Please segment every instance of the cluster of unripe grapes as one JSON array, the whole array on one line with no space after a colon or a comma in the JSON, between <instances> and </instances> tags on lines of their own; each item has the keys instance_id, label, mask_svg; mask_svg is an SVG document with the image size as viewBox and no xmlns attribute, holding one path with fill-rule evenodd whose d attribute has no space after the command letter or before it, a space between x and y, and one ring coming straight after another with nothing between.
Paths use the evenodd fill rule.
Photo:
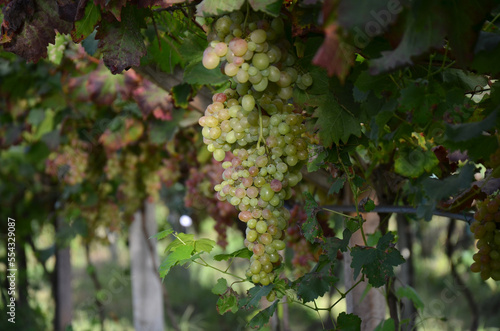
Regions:
<instances>
[{"instance_id":1,"label":"cluster of unripe grapes","mask_svg":"<svg viewBox=\"0 0 500 331\"><path fill-rule=\"evenodd\" d=\"M308 157L308 145L302 136L305 131L302 114L293 113L294 107L289 103L295 86L305 89L312 84L312 77L307 73L300 74L294 67L295 57L289 50L290 46L284 35L284 23L279 17L270 22L260 18L254 13L235 12L216 19L208 36L210 44L203 54L203 65L208 69L215 69L222 63L221 69L230 79L234 88L214 95L212 104L207 107L205 114L200 120L204 142L217 161L222 161L223 172L222 181L214 187L218 200L227 201L239 210L239 219L247 224L245 246L254 252L246 276L255 283L266 285L275 279L274 269L281 264L282 256L278 253L285 248L284 236L290 214L284 206L284 201L292 196L291 188L299 183L302 178L300 170L302 164ZM225 156L230 150L234 156L229 162Z\"/></svg>"},{"instance_id":2,"label":"cluster of unripe grapes","mask_svg":"<svg viewBox=\"0 0 500 331\"><path fill-rule=\"evenodd\" d=\"M500 281L500 212L499 208L500 202L500 195L492 195L485 200L478 203L478 209L474 216L475 220L470 228L477 240L476 247L480 250L473 256L474 262L471 266L471 271L480 273L482 279L486 280L491 277L494 281Z\"/></svg>"}]
</instances>

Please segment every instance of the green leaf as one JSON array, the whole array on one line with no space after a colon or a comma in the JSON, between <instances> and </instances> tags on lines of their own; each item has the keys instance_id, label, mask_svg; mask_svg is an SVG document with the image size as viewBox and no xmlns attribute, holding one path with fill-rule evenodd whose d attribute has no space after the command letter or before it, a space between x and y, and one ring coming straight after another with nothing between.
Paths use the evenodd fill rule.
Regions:
<instances>
[{"instance_id":1,"label":"green leaf","mask_svg":"<svg viewBox=\"0 0 500 331\"><path fill-rule=\"evenodd\" d=\"M173 87L171 91L171 95L172 95L175 106L181 108L186 108L188 107L188 103L192 96L192 91L193 93L192 87L190 84L182 83L184 84L179 84Z\"/></svg>"},{"instance_id":2,"label":"green leaf","mask_svg":"<svg viewBox=\"0 0 500 331\"><path fill-rule=\"evenodd\" d=\"M349 242L353 232L346 227L343 232L343 238L341 239L334 237L327 237L322 247L327 253L331 260L335 260L337 257L337 253L339 249L343 252L346 252L348 248Z\"/></svg>"},{"instance_id":3,"label":"green leaf","mask_svg":"<svg viewBox=\"0 0 500 331\"><path fill-rule=\"evenodd\" d=\"M374 33L381 33L393 23L395 22L399 14L403 8L399 1L394 1L392 6L389 5L387 0L362 0L354 2L347 0L341 0L337 12L339 24L346 29L352 29L354 33L363 33L367 27L372 27ZM378 30L373 29L374 26L378 27Z\"/></svg>"},{"instance_id":4,"label":"green leaf","mask_svg":"<svg viewBox=\"0 0 500 331\"><path fill-rule=\"evenodd\" d=\"M381 237L376 248L370 247L363 247L359 246L353 247L351 251L352 261L351 266L354 270L354 278L358 277L360 270L368 279L369 283L375 287L379 287L384 285L388 277L394 276L393 267L404 263L404 259L395 247L390 247L390 244L394 238L393 234L390 232Z\"/></svg>"},{"instance_id":5,"label":"green leaf","mask_svg":"<svg viewBox=\"0 0 500 331\"><path fill-rule=\"evenodd\" d=\"M324 149L323 149L318 153L317 153L315 158L310 162L307 163L307 166L308 172L314 172L318 170L324 166L324 163L325 159L328 155L328 151ZM313 155L314 157L314 153L313 151Z\"/></svg>"},{"instance_id":6,"label":"green leaf","mask_svg":"<svg viewBox=\"0 0 500 331\"><path fill-rule=\"evenodd\" d=\"M181 246L188 245L193 246L193 250L194 248L194 234L176 233L176 239L173 241L166 247L165 252L172 251Z\"/></svg>"},{"instance_id":7,"label":"green leaf","mask_svg":"<svg viewBox=\"0 0 500 331\"><path fill-rule=\"evenodd\" d=\"M391 318L388 319L380 322L374 330L375 331L395 331L395 324L393 319Z\"/></svg>"},{"instance_id":8,"label":"green leaf","mask_svg":"<svg viewBox=\"0 0 500 331\"><path fill-rule=\"evenodd\" d=\"M160 240L166 237L174 232L175 231L171 228L167 229L155 234L155 235L149 237L149 239L157 238L155 239Z\"/></svg>"},{"instance_id":9,"label":"green leaf","mask_svg":"<svg viewBox=\"0 0 500 331\"><path fill-rule=\"evenodd\" d=\"M364 205L363 207L364 211L369 212L370 212L375 209L375 204L373 200L369 199L368 200Z\"/></svg>"},{"instance_id":10,"label":"green leaf","mask_svg":"<svg viewBox=\"0 0 500 331\"><path fill-rule=\"evenodd\" d=\"M231 289L228 292L220 296L217 302L216 307L217 310L220 315L224 315L227 312L231 311L232 313L236 313L238 310L238 300L235 292Z\"/></svg>"},{"instance_id":11,"label":"green leaf","mask_svg":"<svg viewBox=\"0 0 500 331\"><path fill-rule=\"evenodd\" d=\"M282 2L284 1L280 0L249 0L250 6L256 11L262 11L269 15L276 17L279 15L281 8Z\"/></svg>"},{"instance_id":12,"label":"green leaf","mask_svg":"<svg viewBox=\"0 0 500 331\"><path fill-rule=\"evenodd\" d=\"M144 43L144 39L141 33L141 28L145 28L144 16L147 11L136 7L130 4L123 8L121 14L121 22L103 20L99 26L96 37L99 41L98 47L102 49L104 63L110 70L114 74L120 73L125 70L133 66L139 66L141 57L146 54L146 47Z\"/></svg>"},{"instance_id":13,"label":"green leaf","mask_svg":"<svg viewBox=\"0 0 500 331\"><path fill-rule=\"evenodd\" d=\"M424 303L421 298L412 286L405 286L403 287L399 287L396 292L396 295L399 300L403 299L401 298L406 298L410 299L415 307L416 308L420 310L424 309Z\"/></svg>"},{"instance_id":14,"label":"green leaf","mask_svg":"<svg viewBox=\"0 0 500 331\"><path fill-rule=\"evenodd\" d=\"M155 144L162 144L168 141L172 140L175 134L179 129L179 122L183 119L185 111L181 109L173 111L173 119L168 121L153 121L149 123L150 127L149 136L151 142Z\"/></svg>"},{"instance_id":15,"label":"green leaf","mask_svg":"<svg viewBox=\"0 0 500 331\"><path fill-rule=\"evenodd\" d=\"M394 167L396 173L406 177L416 178L425 173L431 173L434 167L438 165L439 161L433 151L429 149L425 150L418 146L403 146L396 151Z\"/></svg>"},{"instance_id":16,"label":"green leaf","mask_svg":"<svg viewBox=\"0 0 500 331\"><path fill-rule=\"evenodd\" d=\"M279 301L275 301L274 303L267 308L261 311L255 316L251 319L248 325L252 328L254 328L261 329L264 325L268 323L271 317L275 312L277 308L278 302Z\"/></svg>"},{"instance_id":17,"label":"green leaf","mask_svg":"<svg viewBox=\"0 0 500 331\"><path fill-rule=\"evenodd\" d=\"M426 178L422 181L423 193L430 199L423 203L419 203L417 210L417 217L425 218L425 219L430 220L433 212L438 201L443 199L447 199L461 191L470 188L470 185L474 179L475 166L469 163L460 168L460 173L457 175L450 176L442 180L434 178Z\"/></svg>"},{"instance_id":18,"label":"green leaf","mask_svg":"<svg viewBox=\"0 0 500 331\"><path fill-rule=\"evenodd\" d=\"M163 72L168 73L172 73L176 65L184 61L184 59L180 49L180 45L174 42L169 36L160 37L160 45L157 39L151 41L147 48L147 55L141 58L141 65L149 64L155 66L159 67Z\"/></svg>"},{"instance_id":19,"label":"green leaf","mask_svg":"<svg viewBox=\"0 0 500 331\"><path fill-rule=\"evenodd\" d=\"M96 53L98 46L98 40L94 37L96 37L97 32L95 29L88 37L84 39L81 43L86 53L92 56Z\"/></svg>"},{"instance_id":20,"label":"green leaf","mask_svg":"<svg viewBox=\"0 0 500 331\"><path fill-rule=\"evenodd\" d=\"M245 1L243 0L204 0L196 6L197 14L203 16L219 16L226 13L239 10Z\"/></svg>"},{"instance_id":21,"label":"green leaf","mask_svg":"<svg viewBox=\"0 0 500 331\"><path fill-rule=\"evenodd\" d=\"M99 7L95 5L93 1L89 1L85 8L85 12L82 18L74 23L74 27L71 33L72 38L75 43L78 43L83 40L87 38L93 32L95 27L101 19L101 13Z\"/></svg>"},{"instance_id":22,"label":"green leaf","mask_svg":"<svg viewBox=\"0 0 500 331\"><path fill-rule=\"evenodd\" d=\"M297 280L295 283L297 287L297 293L304 303L312 301L319 297L321 297L330 290L332 284L339 280L333 275L332 267L333 269L333 263L327 255L322 255L319 262L315 267L312 272L306 274Z\"/></svg>"},{"instance_id":23,"label":"green leaf","mask_svg":"<svg viewBox=\"0 0 500 331\"><path fill-rule=\"evenodd\" d=\"M446 34L446 23L443 19L446 15L438 10L443 8L434 8L435 1L430 0L412 1L412 8L407 11L404 31L403 36L399 44L394 50L381 52L382 57L370 61L370 73L375 74L390 71L402 66L413 64L413 58L426 52L432 48L442 47L443 41ZM366 34L362 31L361 33L366 39Z\"/></svg>"},{"instance_id":24,"label":"green leaf","mask_svg":"<svg viewBox=\"0 0 500 331\"><path fill-rule=\"evenodd\" d=\"M332 94L328 94L325 102L318 107L316 111L317 120L316 125L319 129L319 135L322 142L325 147L331 147L333 143L337 144L341 141L348 142L350 135L361 136L361 127L359 121L355 116L355 115L345 108L340 105Z\"/></svg>"},{"instance_id":25,"label":"green leaf","mask_svg":"<svg viewBox=\"0 0 500 331\"><path fill-rule=\"evenodd\" d=\"M343 187L344 187L346 180L346 176L344 175L340 176L342 177L337 178L330 188L328 192L329 195L334 194L338 194Z\"/></svg>"},{"instance_id":26,"label":"green leaf","mask_svg":"<svg viewBox=\"0 0 500 331\"><path fill-rule=\"evenodd\" d=\"M184 73L183 81L186 83L194 85L194 84L205 85L219 85L227 81L228 77L221 73L217 68L212 70L206 69L201 62L193 62L186 66Z\"/></svg>"},{"instance_id":27,"label":"green leaf","mask_svg":"<svg viewBox=\"0 0 500 331\"><path fill-rule=\"evenodd\" d=\"M275 285L271 284L270 285L264 286L257 285L247 291L248 295L248 296L240 300L238 304L240 309L249 309L259 305L260 299L263 297L268 295L274 287L274 286Z\"/></svg>"},{"instance_id":28,"label":"green leaf","mask_svg":"<svg viewBox=\"0 0 500 331\"><path fill-rule=\"evenodd\" d=\"M217 280L217 284L212 288L212 293L219 295L220 295L224 294L227 290L227 288L228 288L226 279L222 278L220 278Z\"/></svg>"},{"instance_id":29,"label":"green leaf","mask_svg":"<svg viewBox=\"0 0 500 331\"><path fill-rule=\"evenodd\" d=\"M342 331L360 331L361 327L361 320L357 315L353 314L348 314L344 312L343 312L341 313L340 313L337 319L337 329L335 330Z\"/></svg>"},{"instance_id":30,"label":"green leaf","mask_svg":"<svg viewBox=\"0 0 500 331\"><path fill-rule=\"evenodd\" d=\"M195 241L194 245L196 253L197 252L203 252L210 253L215 246L216 244L217 243L213 240L205 238L201 238L201 239Z\"/></svg>"},{"instance_id":31,"label":"green leaf","mask_svg":"<svg viewBox=\"0 0 500 331\"><path fill-rule=\"evenodd\" d=\"M214 260L218 261L222 261L224 260L226 261L232 258L237 257L248 259L250 259L250 257L254 254L247 248L242 248L234 252L227 254L219 254L214 256Z\"/></svg>"},{"instance_id":32,"label":"green leaf","mask_svg":"<svg viewBox=\"0 0 500 331\"><path fill-rule=\"evenodd\" d=\"M463 142L472 139L481 135L485 131L495 127L499 108L487 116L484 120L478 122L450 125L452 124L447 125L446 130L446 136L450 141L457 142Z\"/></svg>"},{"instance_id":33,"label":"green leaf","mask_svg":"<svg viewBox=\"0 0 500 331\"><path fill-rule=\"evenodd\" d=\"M66 47L67 40L65 35L57 34L55 38L55 40L54 44L49 44L47 49L48 55L48 60L56 65L58 65L61 63Z\"/></svg>"},{"instance_id":34,"label":"green leaf","mask_svg":"<svg viewBox=\"0 0 500 331\"><path fill-rule=\"evenodd\" d=\"M168 255L159 268L160 276L162 279L166 276L172 267L181 263L186 260L189 260L194 249L194 245L181 245L174 250L170 253Z\"/></svg>"},{"instance_id":35,"label":"green leaf","mask_svg":"<svg viewBox=\"0 0 500 331\"><path fill-rule=\"evenodd\" d=\"M322 230L316 218L316 214L318 211L318 205L312 196L308 191L304 193L306 199L305 204L305 209L307 216L307 220L303 223L302 228L304 236L309 242L314 243L322 236Z\"/></svg>"}]
</instances>

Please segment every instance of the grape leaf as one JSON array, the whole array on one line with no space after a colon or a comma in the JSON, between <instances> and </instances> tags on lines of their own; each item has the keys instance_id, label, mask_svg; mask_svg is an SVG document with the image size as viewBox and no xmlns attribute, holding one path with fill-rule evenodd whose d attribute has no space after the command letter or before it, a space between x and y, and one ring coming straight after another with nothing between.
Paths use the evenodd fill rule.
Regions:
<instances>
[{"instance_id":1,"label":"grape leaf","mask_svg":"<svg viewBox=\"0 0 500 331\"><path fill-rule=\"evenodd\" d=\"M355 2L347 0L341 0L338 6L337 15L339 24L346 29L351 29L353 34L370 33L370 37L380 34L396 21L398 14L402 11L403 7L399 1L375 0L364 0Z\"/></svg>"},{"instance_id":2,"label":"grape leaf","mask_svg":"<svg viewBox=\"0 0 500 331\"><path fill-rule=\"evenodd\" d=\"M31 1L15 0L7 5L4 12L4 19L3 26L8 27L8 31L13 32L12 37L9 41L3 44L4 50L16 54L29 61L37 62L41 58L47 57L47 47L49 43L54 43L56 31L62 34L69 33L72 27L71 23L60 19L58 11L57 2L50 0L35 0Z\"/></svg>"},{"instance_id":3,"label":"grape leaf","mask_svg":"<svg viewBox=\"0 0 500 331\"><path fill-rule=\"evenodd\" d=\"M317 120L316 125L319 129L319 135L322 142L325 147L331 147L333 143L339 144L341 140L344 142L348 142L350 135L361 136L361 127L359 121L354 114L338 103L333 94L329 93L324 103L319 106L316 111Z\"/></svg>"},{"instance_id":4,"label":"grape leaf","mask_svg":"<svg viewBox=\"0 0 500 331\"><path fill-rule=\"evenodd\" d=\"M219 278L217 281L216 285L212 288L212 293L219 295L220 295L224 294L227 290L227 280L223 278Z\"/></svg>"},{"instance_id":5,"label":"grape leaf","mask_svg":"<svg viewBox=\"0 0 500 331\"><path fill-rule=\"evenodd\" d=\"M382 57L370 61L370 73L374 75L389 71L401 66L414 64L412 58L427 52L429 49L441 47L446 33L446 23L442 18L448 16L441 12L442 8L435 8L435 2L431 0L412 1L412 8L407 12L404 33L399 45L393 51L381 51Z\"/></svg>"},{"instance_id":6,"label":"grape leaf","mask_svg":"<svg viewBox=\"0 0 500 331\"><path fill-rule=\"evenodd\" d=\"M337 178L333 184L331 186L328 192L329 195L334 194L338 194L343 187L344 187L346 180L346 176L344 175L340 176L342 177Z\"/></svg>"},{"instance_id":7,"label":"grape leaf","mask_svg":"<svg viewBox=\"0 0 500 331\"><path fill-rule=\"evenodd\" d=\"M416 178L425 173L431 173L432 169L440 163L433 151L431 150L424 150L419 147L402 146L401 148L396 151L395 158L394 169L396 173L406 177Z\"/></svg>"},{"instance_id":8,"label":"grape leaf","mask_svg":"<svg viewBox=\"0 0 500 331\"><path fill-rule=\"evenodd\" d=\"M151 112L157 118L165 121L172 120L173 103L170 94L153 83L148 80L144 80L140 86L133 91L133 98L137 103L143 114L143 118L146 118Z\"/></svg>"},{"instance_id":9,"label":"grape leaf","mask_svg":"<svg viewBox=\"0 0 500 331\"><path fill-rule=\"evenodd\" d=\"M341 313L340 313L337 319L337 331L360 331L361 327L361 320L357 315L353 314L348 314L344 312L343 312Z\"/></svg>"},{"instance_id":10,"label":"grape leaf","mask_svg":"<svg viewBox=\"0 0 500 331\"><path fill-rule=\"evenodd\" d=\"M265 324L269 322L270 319L277 309L278 301L275 301L274 303L265 309L261 311L251 319L248 325L252 328L256 328L261 329Z\"/></svg>"},{"instance_id":11,"label":"grape leaf","mask_svg":"<svg viewBox=\"0 0 500 331\"><path fill-rule=\"evenodd\" d=\"M388 277L394 276L393 267L404 263L404 259L395 247L390 246L390 244L394 238L393 234L390 232L381 237L376 247L363 247L357 246L352 248L351 252L352 260L351 266L354 270L354 278L358 277L360 270L367 277L370 284L375 287L379 287L384 285Z\"/></svg>"},{"instance_id":12,"label":"grape leaf","mask_svg":"<svg viewBox=\"0 0 500 331\"><path fill-rule=\"evenodd\" d=\"M259 303L261 298L268 295L274 287L274 284L270 284L266 286L263 286L257 285L247 291L248 296L240 300L238 304L240 309L249 309L259 305Z\"/></svg>"},{"instance_id":13,"label":"grape leaf","mask_svg":"<svg viewBox=\"0 0 500 331\"><path fill-rule=\"evenodd\" d=\"M181 46L179 46L172 41L170 37L164 36L160 38L160 45L156 39L150 43L147 48L147 55L141 58L141 65L151 64L160 68L163 72L168 73L172 73L176 65L183 62L185 60L184 55L181 51ZM187 38L193 38L200 39L195 36L191 36ZM198 54L202 54L203 50L202 51Z\"/></svg>"},{"instance_id":14,"label":"grape leaf","mask_svg":"<svg viewBox=\"0 0 500 331\"><path fill-rule=\"evenodd\" d=\"M122 21L121 17L122 7L123 7L127 4L127 0L94 0L95 5L100 5L103 10L106 10L113 14L117 21Z\"/></svg>"},{"instance_id":15,"label":"grape leaf","mask_svg":"<svg viewBox=\"0 0 500 331\"><path fill-rule=\"evenodd\" d=\"M319 209L318 205L311 194L308 192L304 193L306 199L305 204L305 209L307 216L307 220L303 223L302 228L303 234L306 239L307 240L312 243L315 243L318 238L322 237L322 230L316 218L316 214Z\"/></svg>"},{"instance_id":16,"label":"grape leaf","mask_svg":"<svg viewBox=\"0 0 500 331\"><path fill-rule=\"evenodd\" d=\"M169 254L159 267L160 277L163 278L165 277L173 266L181 264L182 265L186 260L190 260L192 253L194 250L194 245L180 245L182 246L179 246Z\"/></svg>"},{"instance_id":17,"label":"grape leaf","mask_svg":"<svg viewBox=\"0 0 500 331\"><path fill-rule=\"evenodd\" d=\"M273 16L275 17L279 15L281 8L282 2L284 1L280 0L249 0L250 6L256 11L262 11L269 15Z\"/></svg>"},{"instance_id":18,"label":"grape leaf","mask_svg":"<svg viewBox=\"0 0 500 331\"><path fill-rule=\"evenodd\" d=\"M319 297L321 297L330 289L332 284L339 280L333 275L332 267L333 269L333 263L327 255L321 255L319 261L312 271L299 278L295 283L297 287L297 293L304 303L312 301Z\"/></svg>"},{"instance_id":19,"label":"grape leaf","mask_svg":"<svg viewBox=\"0 0 500 331\"><path fill-rule=\"evenodd\" d=\"M425 307L424 303L421 298L418 294L413 287L406 285L408 286L399 287L396 292L396 295L399 300L401 300L401 298L406 298L410 299L415 307L416 308L421 310Z\"/></svg>"},{"instance_id":20,"label":"grape leaf","mask_svg":"<svg viewBox=\"0 0 500 331\"><path fill-rule=\"evenodd\" d=\"M123 8L121 14L121 22L102 20L97 31L96 38L100 40L98 46L102 51L105 64L113 74L121 73L122 71L131 67L140 65L140 58L146 54L146 48L144 44L140 29L145 27L144 19L145 13L144 9L139 9L130 4Z\"/></svg>"},{"instance_id":21,"label":"grape leaf","mask_svg":"<svg viewBox=\"0 0 500 331\"><path fill-rule=\"evenodd\" d=\"M183 83L184 84L179 84L173 87L171 91L171 94L173 98L173 100L176 106L182 108L187 108L189 100L193 97L192 96L193 90L191 85Z\"/></svg>"},{"instance_id":22,"label":"grape leaf","mask_svg":"<svg viewBox=\"0 0 500 331\"><path fill-rule=\"evenodd\" d=\"M447 125L446 130L446 135L447 139L456 142L461 142L469 140L474 138L482 134L482 132L490 129L494 127L496 123L498 111L500 110L500 106L495 111L488 115L484 120L478 122L450 125L452 124Z\"/></svg>"},{"instance_id":23,"label":"grape leaf","mask_svg":"<svg viewBox=\"0 0 500 331\"><path fill-rule=\"evenodd\" d=\"M248 259L254 254L247 248L243 248L228 254L219 254L214 256L214 260L218 261L222 261L224 260L226 261L232 258L237 257Z\"/></svg>"},{"instance_id":24,"label":"grape leaf","mask_svg":"<svg viewBox=\"0 0 500 331\"><path fill-rule=\"evenodd\" d=\"M212 70L206 69L201 62L193 62L186 66L184 73L183 81L186 83L194 85L194 84L205 85L219 85L227 81L228 77L221 73L221 71L217 69Z\"/></svg>"},{"instance_id":25,"label":"grape leaf","mask_svg":"<svg viewBox=\"0 0 500 331\"><path fill-rule=\"evenodd\" d=\"M442 180L434 178L426 178L422 181L423 193L429 198L424 202L419 204L417 208L417 217L424 218L430 221L437 202L443 199L447 199L452 196L457 194L457 192L468 189L474 178L475 165L468 163L460 168L460 173L457 175L450 176Z\"/></svg>"},{"instance_id":26,"label":"grape leaf","mask_svg":"<svg viewBox=\"0 0 500 331\"><path fill-rule=\"evenodd\" d=\"M338 27L336 23L328 25L325 29L325 37L324 42L318 50L314 58L312 63L325 68L330 76L336 75L342 83L344 81L354 63L354 50L352 46L342 41L339 37L337 30Z\"/></svg>"},{"instance_id":27,"label":"grape leaf","mask_svg":"<svg viewBox=\"0 0 500 331\"><path fill-rule=\"evenodd\" d=\"M165 252L172 251L176 249L176 248L184 245L188 245L193 246L193 251L194 249L194 234L177 233L176 236L177 238L173 241L165 248Z\"/></svg>"},{"instance_id":28,"label":"grape leaf","mask_svg":"<svg viewBox=\"0 0 500 331\"><path fill-rule=\"evenodd\" d=\"M345 228L343 232L343 238L341 239L334 237L328 237L322 246L323 250L325 250L330 258L332 260L336 259L338 250L341 250L342 252L346 252L349 244L350 239L352 235L352 231L347 228Z\"/></svg>"},{"instance_id":29,"label":"grape leaf","mask_svg":"<svg viewBox=\"0 0 500 331\"><path fill-rule=\"evenodd\" d=\"M388 319L380 322L374 330L375 331L395 331L395 327L394 320L391 318Z\"/></svg>"},{"instance_id":30,"label":"grape leaf","mask_svg":"<svg viewBox=\"0 0 500 331\"><path fill-rule=\"evenodd\" d=\"M85 8L85 12L81 20L79 20L74 23L74 27L71 34L73 41L77 43L83 40L89 36L93 32L95 27L101 19L101 14L99 8L95 5L93 1L89 1Z\"/></svg>"},{"instance_id":31,"label":"grape leaf","mask_svg":"<svg viewBox=\"0 0 500 331\"><path fill-rule=\"evenodd\" d=\"M215 246L216 244L216 242L210 239L206 238L203 238L196 240L194 244L195 250L197 252L203 252L210 253Z\"/></svg>"},{"instance_id":32,"label":"grape leaf","mask_svg":"<svg viewBox=\"0 0 500 331\"><path fill-rule=\"evenodd\" d=\"M196 6L197 10L197 14L201 16L219 16L222 14L234 11L239 10L245 1L243 0L204 0Z\"/></svg>"},{"instance_id":33,"label":"grape leaf","mask_svg":"<svg viewBox=\"0 0 500 331\"><path fill-rule=\"evenodd\" d=\"M149 237L149 239L157 238L155 239L160 240L166 237L174 232L172 228L171 228L164 230L154 235Z\"/></svg>"},{"instance_id":34,"label":"grape leaf","mask_svg":"<svg viewBox=\"0 0 500 331\"><path fill-rule=\"evenodd\" d=\"M231 289L224 294L219 296L219 298L217 302L216 307L217 310L220 315L224 315L226 312L230 311L235 314L238 310L238 303L237 294Z\"/></svg>"}]
</instances>

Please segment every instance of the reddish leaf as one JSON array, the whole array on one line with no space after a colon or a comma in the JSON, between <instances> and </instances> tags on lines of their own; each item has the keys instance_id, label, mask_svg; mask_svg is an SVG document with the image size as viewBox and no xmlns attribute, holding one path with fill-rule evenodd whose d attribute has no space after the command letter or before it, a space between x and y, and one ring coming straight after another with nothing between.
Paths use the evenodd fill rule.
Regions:
<instances>
[{"instance_id":1,"label":"reddish leaf","mask_svg":"<svg viewBox=\"0 0 500 331\"><path fill-rule=\"evenodd\" d=\"M454 161L450 161L449 157L448 156L448 150L442 146L437 146L433 148L432 149L432 150L436 156L439 161L438 165L442 172L442 177L445 177L456 171L458 167L458 162Z\"/></svg>"},{"instance_id":2,"label":"reddish leaf","mask_svg":"<svg viewBox=\"0 0 500 331\"><path fill-rule=\"evenodd\" d=\"M108 67L113 74L119 73L131 67L140 65L140 58L146 54L146 48L144 44L140 29L144 27L144 11L137 8L129 4L128 6L123 8L121 15L122 22L121 23L113 19L109 21L103 19L98 29L96 37L99 41L98 47L102 50L105 65Z\"/></svg>"},{"instance_id":3,"label":"reddish leaf","mask_svg":"<svg viewBox=\"0 0 500 331\"><path fill-rule=\"evenodd\" d=\"M322 45L318 50L313 60L313 64L323 67L327 69L329 76L336 75L343 82L354 62L354 55L352 47L341 41L337 32L338 25L334 23L329 25L325 29L325 40Z\"/></svg>"},{"instance_id":4,"label":"reddish leaf","mask_svg":"<svg viewBox=\"0 0 500 331\"><path fill-rule=\"evenodd\" d=\"M8 5L4 10L4 21L2 24L2 40L11 40L3 45L4 49L20 56L29 61L37 62L41 58L47 56L47 47L49 43L54 43L56 31L62 34L69 33L73 24L60 19L56 2L49 0L15 0Z\"/></svg>"},{"instance_id":5,"label":"reddish leaf","mask_svg":"<svg viewBox=\"0 0 500 331\"><path fill-rule=\"evenodd\" d=\"M172 111L173 107L172 103L172 99L169 93L147 80L144 80L142 86L138 87L133 93L133 97L136 101L138 103L139 107L143 113L145 119L151 112L157 118L164 120L172 120Z\"/></svg>"},{"instance_id":6,"label":"reddish leaf","mask_svg":"<svg viewBox=\"0 0 500 331\"><path fill-rule=\"evenodd\" d=\"M126 6L127 2L127 0L94 0L94 4L99 5L100 5L101 9L111 12L116 19L117 20L121 22L121 16L122 8Z\"/></svg>"},{"instance_id":7,"label":"reddish leaf","mask_svg":"<svg viewBox=\"0 0 500 331\"><path fill-rule=\"evenodd\" d=\"M119 87L123 84L123 76L114 76L106 69L101 64L97 69L91 72L88 78L86 85L87 90L92 101L99 105L111 105L116 98Z\"/></svg>"}]
</instances>

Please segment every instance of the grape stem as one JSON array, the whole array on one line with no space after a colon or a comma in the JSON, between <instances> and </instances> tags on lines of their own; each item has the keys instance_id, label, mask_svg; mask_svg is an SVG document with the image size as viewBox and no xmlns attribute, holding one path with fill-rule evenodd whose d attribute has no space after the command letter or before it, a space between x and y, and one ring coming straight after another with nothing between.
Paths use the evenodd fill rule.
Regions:
<instances>
[{"instance_id":1,"label":"grape stem","mask_svg":"<svg viewBox=\"0 0 500 331\"><path fill-rule=\"evenodd\" d=\"M243 278L232 273L223 270L209 264L201 257L199 257L199 261L200 260L204 263L201 263L195 260L193 262L202 266L211 268L220 272L224 274L232 276L242 281L242 282L246 280L246 279Z\"/></svg>"}]
</instances>

